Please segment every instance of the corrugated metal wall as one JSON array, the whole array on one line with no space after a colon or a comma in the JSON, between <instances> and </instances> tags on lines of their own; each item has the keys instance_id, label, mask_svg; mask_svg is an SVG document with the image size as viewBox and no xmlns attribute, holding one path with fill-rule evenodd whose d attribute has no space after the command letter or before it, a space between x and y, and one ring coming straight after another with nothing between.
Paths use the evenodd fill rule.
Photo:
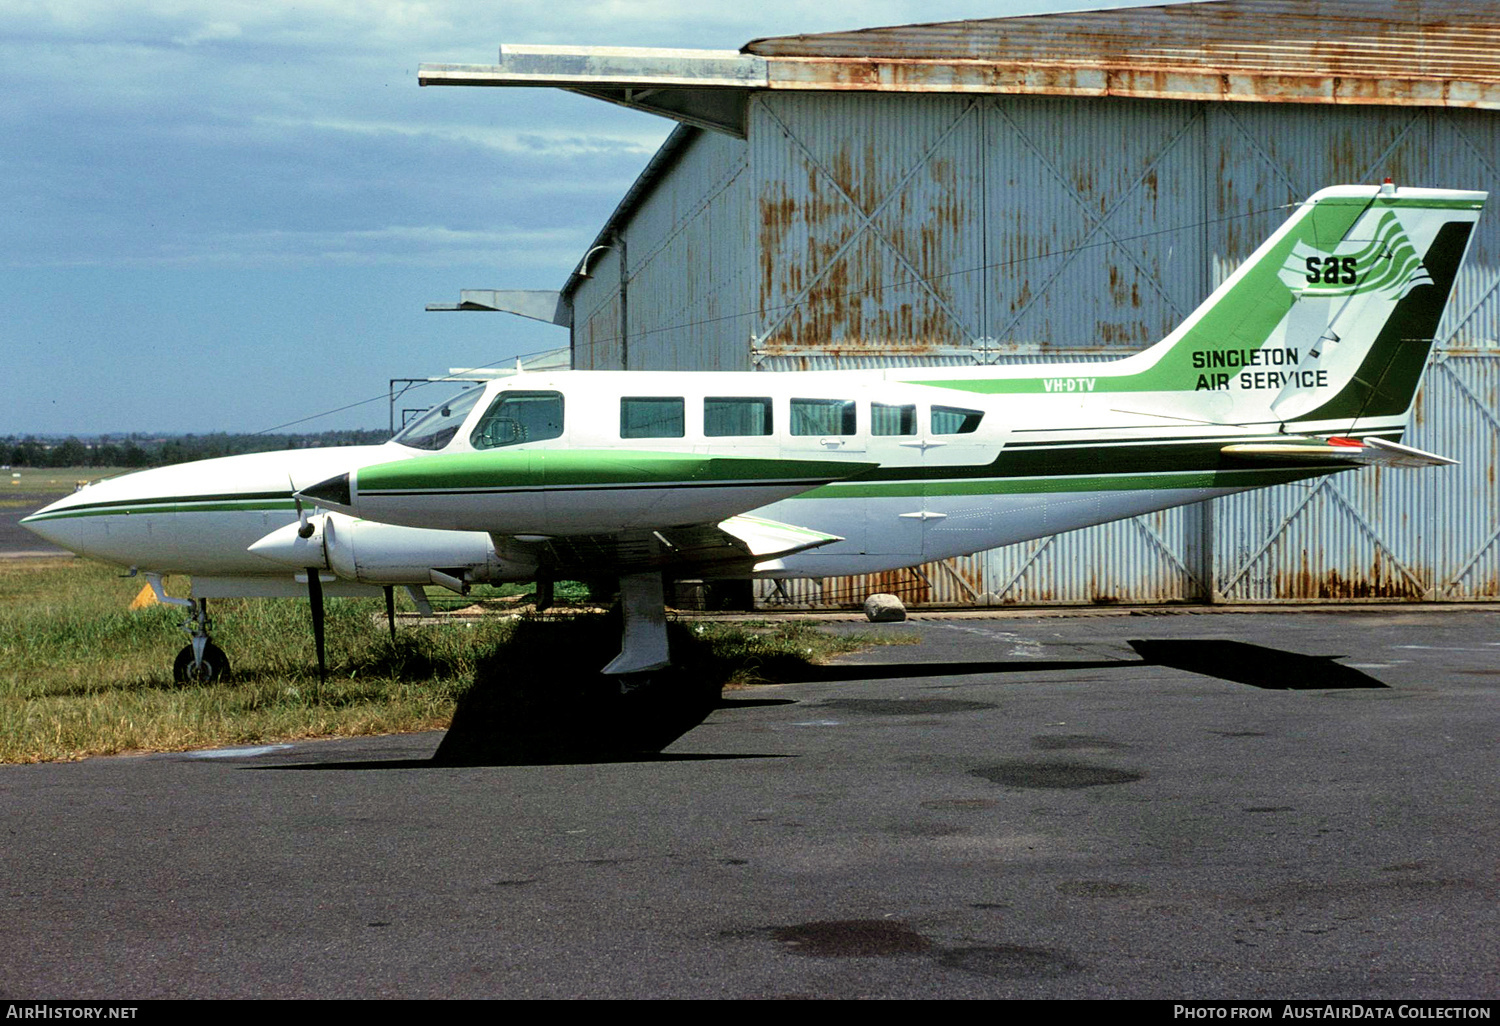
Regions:
<instances>
[{"instance_id":1,"label":"corrugated metal wall","mask_svg":"<svg viewBox=\"0 0 1500 1026\"><path fill-rule=\"evenodd\" d=\"M583 326L573 335L574 367L581 369L749 370L747 339L755 326L753 239L750 223L747 148L745 142L715 133L698 133L669 171L589 269L590 275L573 293L575 322ZM620 316L622 295L626 313L623 325Z\"/></svg>"},{"instance_id":2,"label":"corrugated metal wall","mask_svg":"<svg viewBox=\"0 0 1500 1026\"><path fill-rule=\"evenodd\" d=\"M573 297L574 325L572 333L572 366L576 369L619 369L622 365L622 278L619 246L613 246L595 255L589 266L590 278L578 288Z\"/></svg>"},{"instance_id":3,"label":"corrugated metal wall","mask_svg":"<svg viewBox=\"0 0 1500 1026\"><path fill-rule=\"evenodd\" d=\"M630 368L789 370L908 363L941 364L1125 356L1165 335L1286 217L1286 207L1326 185L1394 177L1402 185L1489 189L1500 201L1500 117L1489 112L1407 107L1345 107L1029 97L771 93L752 100L748 143L707 133L696 140L625 227ZM1256 601L1380 598L1455 600L1500 598L1500 492L1494 479L1500 436L1500 209L1483 218L1453 301L1407 442L1465 461L1444 471L1371 471L1239 496L866 580L789 582L761 597L803 605L854 604L876 589L935 604ZM578 366L620 366L622 354L603 327L618 313L619 266L602 259L576 295Z\"/></svg>"}]
</instances>

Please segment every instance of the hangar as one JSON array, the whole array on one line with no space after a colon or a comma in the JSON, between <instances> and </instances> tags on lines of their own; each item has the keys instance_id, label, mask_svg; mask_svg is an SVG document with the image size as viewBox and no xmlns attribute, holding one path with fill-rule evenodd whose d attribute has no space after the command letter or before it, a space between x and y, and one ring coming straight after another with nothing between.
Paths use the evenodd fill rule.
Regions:
<instances>
[{"instance_id":1,"label":"hangar","mask_svg":"<svg viewBox=\"0 0 1500 1026\"><path fill-rule=\"evenodd\" d=\"M1157 340L1185 316L1303 199L1326 184L1394 181L1403 185L1500 190L1500 2L1214 0L1210 2L929 24L753 40L736 51L504 45L497 65L422 65L422 85L562 87L679 122L556 292L464 291L458 308L509 311L569 326L574 368L793 371L801 369L1119 359ZM761 603L839 607L887 590L916 605L1497 600L1500 590L1500 221L1494 210L1480 224L1424 382L1409 443L1462 461L1441 471L1372 470L1235 496L884 575L758 585Z\"/></svg>"}]
</instances>

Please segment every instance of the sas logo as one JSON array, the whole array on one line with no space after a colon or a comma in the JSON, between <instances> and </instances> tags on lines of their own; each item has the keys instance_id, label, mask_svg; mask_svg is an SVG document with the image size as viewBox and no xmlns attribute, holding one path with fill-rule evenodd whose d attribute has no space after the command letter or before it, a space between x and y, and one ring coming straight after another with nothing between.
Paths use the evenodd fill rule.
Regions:
<instances>
[{"instance_id":1,"label":"sas logo","mask_svg":"<svg viewBox=\"0 0 1500 1026\"><path fill-rule=\"evenodd\" d=\"M1294 294L1304 297L1329 297L1375 294L1389 301L1402 298L1418 285L1431 284L1431 278L1394 212L1387 211L1382 214L1371 239L1345 240L1340 242L1331 254L1298 242L1277 276Z\"/></svg>"}]
</instances>

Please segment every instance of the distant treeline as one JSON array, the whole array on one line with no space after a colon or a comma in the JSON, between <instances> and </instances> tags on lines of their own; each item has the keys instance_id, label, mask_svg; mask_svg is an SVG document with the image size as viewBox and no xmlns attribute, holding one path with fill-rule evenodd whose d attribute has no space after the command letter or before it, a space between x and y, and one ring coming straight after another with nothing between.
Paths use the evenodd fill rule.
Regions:
<instances>
[{"instance_id":1,"label":"distant treeline","mask_svg":"<svg viewBox=\"0 0 1500 1026\"><path fill-rule=\"evenodd\" d=\"M138 433L92 437L8 436L0 439L0 462L15 467L60 467L83 466L145 468L254 452L364 444L378 444L387 440L391 434L384 430L347 430L305 434L241 434L219 433L200 435L152 436Z\"/></svg>"}]
</instances>

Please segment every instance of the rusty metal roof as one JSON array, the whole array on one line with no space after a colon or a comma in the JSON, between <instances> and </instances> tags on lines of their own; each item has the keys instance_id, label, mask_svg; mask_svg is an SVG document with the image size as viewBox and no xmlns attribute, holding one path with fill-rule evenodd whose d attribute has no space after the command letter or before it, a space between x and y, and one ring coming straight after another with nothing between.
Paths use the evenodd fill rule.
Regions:
<instances>
[{"instance_id":1,"label":"rusty metal roof","mask_svg":"<svg viewBox=\"0 0 1500 1026\"><path fill-rule=\"evenodd\" d=\"M1204 2L912 25L759 39L734 52L586 46L505 46L496 65L422 64L418 81L424 85L548 86L566 89L743 138L747 97L757 90L1030 94L1035 95L1500 109L1500 0L1208 0Z\"/></svg>"},{"instance_id":2,"label":"rusty metal roof","mask_svg":"<svg viewBox=\"0 0 1500 1026\"><path fill-rule=\"evenodd\" d=\"M769 87L819 90L1008 92L1060 95L1115 95L1159 98L1500 108L1500 1L1482 0L1212 0L1206 2L926 24L758 39L741 48L744 54L767 58Z\"/></svg>"}]
</instances>

